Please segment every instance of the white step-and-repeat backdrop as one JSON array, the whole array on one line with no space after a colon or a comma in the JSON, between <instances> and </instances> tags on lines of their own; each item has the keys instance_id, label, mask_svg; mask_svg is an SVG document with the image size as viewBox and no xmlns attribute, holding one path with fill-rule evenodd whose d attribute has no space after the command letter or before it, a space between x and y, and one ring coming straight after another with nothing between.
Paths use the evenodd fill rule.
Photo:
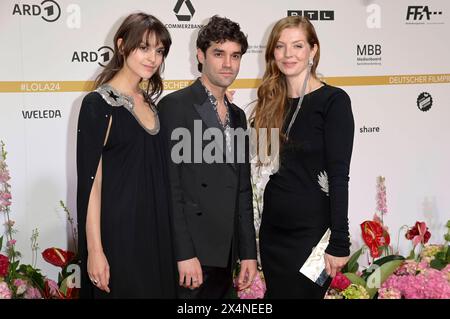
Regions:
<instances>
[{"instance_id":1,"label":"white step-and-repeat backdrop","mask_svg":"<svg viewBox=\"0 0 450 319\"><path fill-rule=\"evenodd\" d=\"M139 0L119 1L55 0L23 1L1 0L0 5L0 139L6 143L11 179L13 201L11 215L19 231L16 235L18 249L23 253L25 263L31 261L30 239L33 229L39 228L39 245L42 249L53 246L65 248L71 240L70 227L58 201L63 200L75 216L76 179L75 156L77 118L81 101L95 77L112 56L112 37L123 18L133 11L145 11L159 17L170 30L173 42L164 73L166 93L183 87L198 76L195 54L195 41L198 29L215 13L239 22L248 39L250 48L243 58L240 74L234 85L237 90L234 101L243 107L255 98L257 85L264 71L264 52L267 36L276 20L290 14L308 15L316 27L322 48L319 72L329 84L342 87L351 96L356 126L354 152L351 168L349 217L354 249L361 245L359 223L372 218L376 208L376 176L386 176L388 214L384 217L396 247L398 229L404 224L413 225L416 220L426 221L433 235L431 241L442 242L443 226L450 216L450 150L449 145L450 121L450 2L446 0L375 0L313 0L298 1L290 0L226 0ZM58 269L39 259L37 266L54 278ZM401 252L406 253L410 246L401 239Z\"/></svg>"}]
</instances>

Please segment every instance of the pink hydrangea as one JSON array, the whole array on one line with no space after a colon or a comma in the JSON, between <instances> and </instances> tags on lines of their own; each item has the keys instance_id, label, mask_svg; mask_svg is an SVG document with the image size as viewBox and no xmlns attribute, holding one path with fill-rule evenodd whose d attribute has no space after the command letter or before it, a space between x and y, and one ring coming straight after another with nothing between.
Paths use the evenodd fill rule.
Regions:
<instances>
[{"instance_id":1,"label":"pink hydrangea","mask_svg":"<svg viewBox=\"0 0 450 319\"><path fill-rule=\"evenodd\" d=\"M41 294L39 289L33 287L29 287L25 293L24 296L25 299L42 299L42 294Z\"/></svg>"},{"instance_id":2,"label":"pink hydrangea","mask_svg":"<svg viewBox=\"0 0 450 319\"><path fill-rule=\"evenodd\" d=\"M0 299L11 299L12 297L12 293L8 286L6 282L0 282Z\"/></svg>"},{"instance_id":3,"label":"pink hydrangea","mask_svg":"<svg viewBox=\"0 0 450 319\"><path fill-rule=\"evenodd\" d=\"M433 268L425 268L427 269L420 268L420 264L416 263L417 268L419 271L415 274L392 274L380 287L389 290L395 289L400 292L403 298L410 299L450 299L450 285L448 279L448 271L447 267L440 271Z\"/></svg>"},{"instance_id":4,"label":"pink hydrangea","mask_svg":"<svg viewBox=\"0 0 450 319\"><path fill-rule=\"evenodd\" d=\"M13 282L13 283L16 288L16 293L17 295L21 295L27 291L28 286L28 282L24 280L20 279L15 279Z\"/></svg>"},{"instance_id":5,"label":"pink hydrangea","mask_svg":"<svg viewBox=\"0 0 450 319\"><path fill-rule=\"evenodd\" d=\"M238 291L238 297L241 299L263 299L266 291L266 286L264 281L260 272L258 272L251 286L250 287L243 290ZM236 280L237 282L237 277ZM235 284L236 286L236 281Z\"/></svg>"},{"instance_id":6,"label":"pink hydrangea","mask_svg":"<svg viewBox=\"0 0 450 319\"><path fill-rule=\"evenodd\" d=\"M415 275L420 272L422 272L429 268L429 264L425 262L423 262L419 263L413 260L405 260L401 265L400 267L395 270L394 274L399 276L404 275Z\"/></svg>"},{"instance_id":7,"label":"pink hydrangea","mask_svg":"<svg viewBox=\"0 0 450 319\"><path fill-rule=\"evenodd\" d=\"M390 289L384 288L380 288L378 291L378 299L401 299L401 295L402 296L400 291L394 288L388 288Z\"/></svg>"},{"instance_id":8,"label":"pink hydrangea","mask_svg":"<svg viewBox=\"0 0 450 319\"><path fill-rule=\"evenodd\" d=\"M55 297L59 297L59 289L58 285L55 281L50 279L46 279L46 283L48 287L48 291L50 295L50 296Z\"/></svg>"},{"instance_id":9,"label":"pink hydrangea","mask_svg":"<svg viewBox=\"0 0 450 319\"><path fill-rule=\"evenodd\" d=\"M447 280L449 283L450 286L450 264L448 264L448 265L441 270L441 271L444 275L444 276Z\"/></svg>"}]
</instances>

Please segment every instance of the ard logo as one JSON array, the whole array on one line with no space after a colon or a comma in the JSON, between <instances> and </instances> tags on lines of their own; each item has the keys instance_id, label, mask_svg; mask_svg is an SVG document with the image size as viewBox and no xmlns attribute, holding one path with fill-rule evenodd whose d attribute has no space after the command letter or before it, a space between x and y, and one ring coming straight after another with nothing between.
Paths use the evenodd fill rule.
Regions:
<instances>
[{"instance_id":1,"label":"ard logo","mask_svg":"<svg viewBox=\"0 0 450 319\"><path fill-rule=\"evenodd\" d=\"M27 16L40 16L44 21L49 22L55 22L60 18L61 14L61 9L59 5L56 1L50 0L43 0L40 5L34 4L25 4L23 3L19 4L15 4L13 10L12 15Z\"/></svg>"},{"instance_id":2,"label":"ard logo","mask_svg":"<svg viewBox=\"0 0 450 319\"><path fill-rule=\"evenodd\" d=\"M105 67L111 59L114 53L114 51L111 47L107 46L102 46L96 51L76 51L73 53L71 62L79 62L88 63L97 62L100 66Z\"/></svg>"}]
</instances>

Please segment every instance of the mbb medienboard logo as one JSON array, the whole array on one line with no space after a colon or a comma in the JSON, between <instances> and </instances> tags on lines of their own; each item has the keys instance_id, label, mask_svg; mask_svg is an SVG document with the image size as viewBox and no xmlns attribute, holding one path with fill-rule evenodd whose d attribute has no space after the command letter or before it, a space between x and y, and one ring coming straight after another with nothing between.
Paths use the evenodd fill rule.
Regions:
<instances>
[{"instance_id":1,"label":"mbb medienboard logo","mask_svg":"<svg viewBox=\"0 0 450 319\"><path fill-rule=\"evenodd\" d=\"M303 16L308 18L309 20L314 21L333 21L334 19L334 10L288 10L287 12L287 16Z\"/></svg>"},{"instance_id":2,"label":"mbb medienboard logo","mask_svg":"<svg viewBox=\"0 0 450 319\"><path fill-rule=\"evenodd\" d=\"M61 14L61 8L57 2L52 0L45 0L38 4L25 4L27 3L14 4L12 15L27 16L32 16L41 17L44 21L49 22L55 22L60 18Z\"/></svg>"},{"instance_id":3,"label":"mbb medienboard logo","mask_svg":"<svg viewBox=\"0 0 450 319\"><path fill-rule=\"evenodd\" d=\"M111 47L107 46L103 46L95 51L73 51L71 62L75 63L93 63L97 62L100 66L104 67L108 64L112 57L114 53L114 51Z\"/></svg>"},{"instance_id":4,"label":"mbb medienboard logo","mask_svg":"<svg viewBox=\"0 0 450 319\"><path fill-rule=\"evenodd\" d=\"M357 65L381 65L382 59L381 54L382 56L382 48L381 44L374 43L372 44L357 44L356 49L357 61Z\"/></svg>"},{"instance_id":5,"label":"mbb medienboard logo","mask_svg":"<svg viewBox=\"0 0 450 319\"><path fill-rule=\"evenodd\" d=\"M406 20L406 24L444 24L443 15L443 10L434 10L427 6L408 6L407 9Z\"/></svg>"},{"instance_id":6,"label":"mbb medienboard logo","mask_svg":"<svg viewBox=\"0 0 450 319\"><path fill-rule=\"evenodd\" d=\"M199 24L189 23L185 22L190 22L193 18L196 11L192 0L177 0L172 10L178 22L170 23L166 23L165 26L170 29L195 29L200 28L204 25Z\"/></svg>"}]
</instances>

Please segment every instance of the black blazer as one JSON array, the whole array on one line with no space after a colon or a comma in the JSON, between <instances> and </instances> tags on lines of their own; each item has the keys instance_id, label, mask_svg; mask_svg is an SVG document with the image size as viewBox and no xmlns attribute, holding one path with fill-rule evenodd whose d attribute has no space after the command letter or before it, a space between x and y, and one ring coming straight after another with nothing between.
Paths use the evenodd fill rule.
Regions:
<instances>
[{"instance_id":1,"label":"black blazer","mask_svg":"<svg viewBox=\"0 0 450 319\"><path fill-rule=\"evenodd\" d=\"M248 144L246 144L246 163L206 163L202 157L200 162L194 162L194 120L198 120L196 126L198 136L200 122L203 133L207 128L220 127L217 116L201 82L198 78L192 85L168 95L161 100L158 106L162 129L168 141L169 163L169 170L173 213L176 259L180 261L197 257L204 266L226 267L231 253L231 263L233 268L237 259L256 259L256 247L250 175L250 165L248 159ZM184 128L188 130L192 138L183 141L185 146L191 146L191 154L185 153L190 156L191 161L177 164L172 161L171 154L173 145L180 145L180 139L171 141L171 134L175 128ZM239 128L247 129L245 113L233 103L230 108L230 121L233 128ZM211 141L201 139L196 141L202 152Z\"/></svg>"}]
</instances>

